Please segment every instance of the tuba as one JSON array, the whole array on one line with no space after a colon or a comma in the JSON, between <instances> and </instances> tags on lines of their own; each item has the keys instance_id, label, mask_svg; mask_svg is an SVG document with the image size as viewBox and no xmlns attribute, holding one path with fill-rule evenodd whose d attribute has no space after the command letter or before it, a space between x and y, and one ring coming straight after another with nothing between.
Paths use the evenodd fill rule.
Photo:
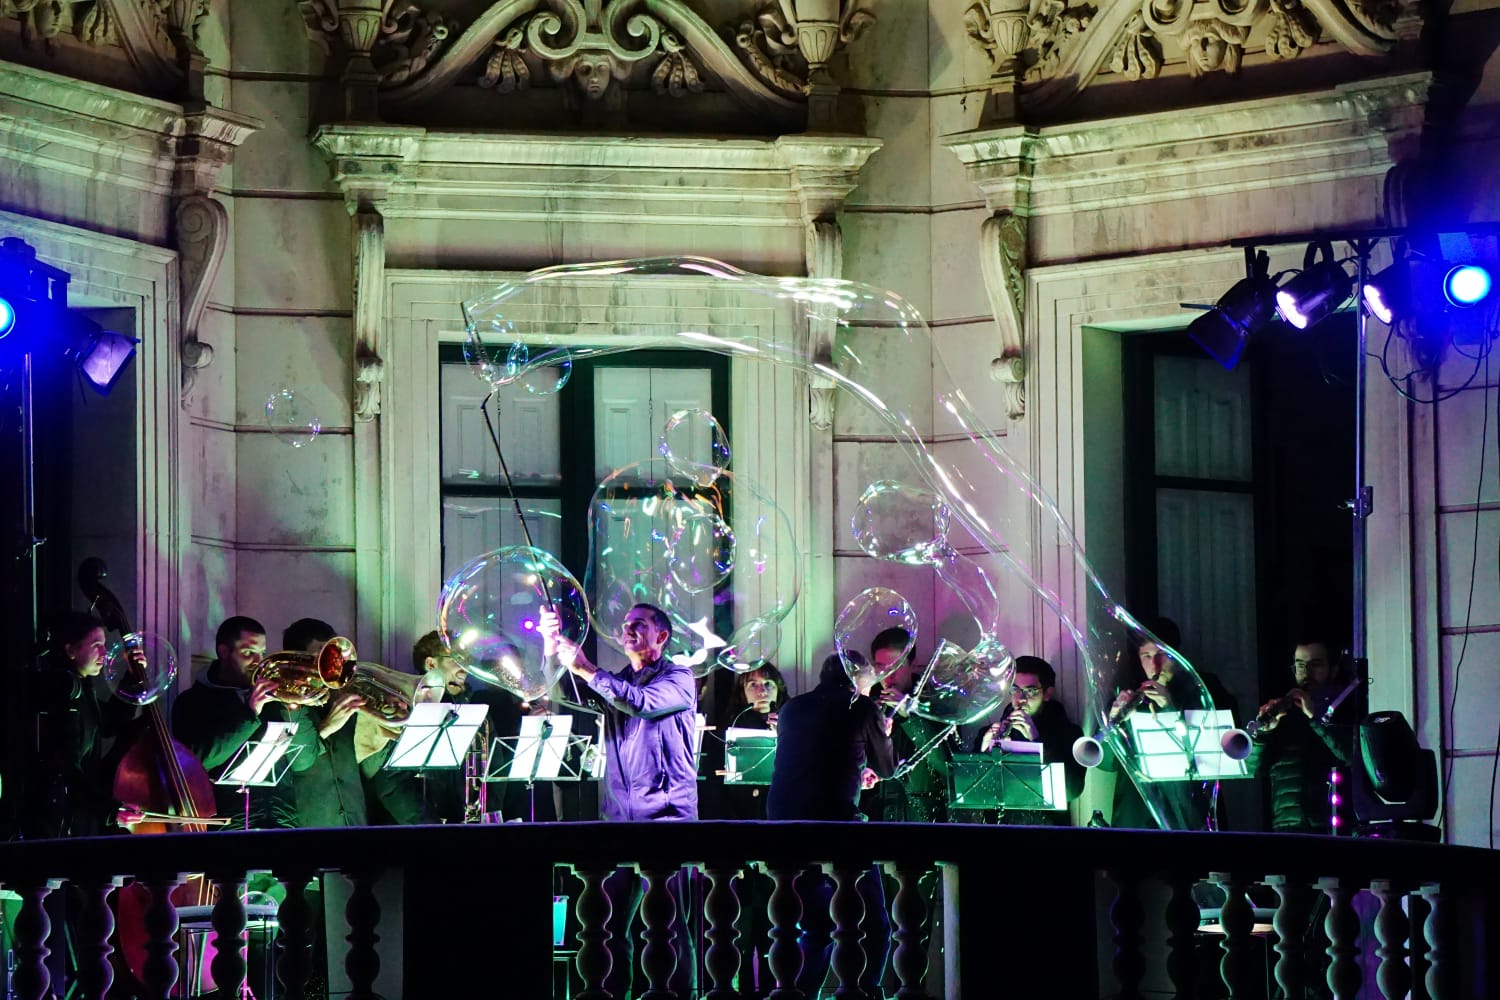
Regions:
<instances>
[{"instance_id":1,"label":"tuba","mask_svg":"<svg viewBox=\"0 0 1500 1000\"><path fill-rule=\"evenodd\" d=\"M335 691L353 691L363 696L367 703L359 710L392 726L404 722L410 716L418 678L382 665L358 661L353 641L343 637L333 637L316 652L282 651L266 656L252 672L252 684L268 679L275 683L273 699L292 705L303 705L318 701Z\"/></svg>"}]
</instances>

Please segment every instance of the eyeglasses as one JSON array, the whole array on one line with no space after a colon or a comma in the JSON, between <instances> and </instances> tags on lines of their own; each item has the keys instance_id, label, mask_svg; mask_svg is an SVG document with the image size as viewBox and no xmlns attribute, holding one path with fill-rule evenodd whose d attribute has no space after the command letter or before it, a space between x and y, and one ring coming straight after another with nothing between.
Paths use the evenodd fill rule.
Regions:
<instances>
[{"instance_id":1,"label":"eyeglasses","mask_svg":"<svg viewBox=\"0 0 1500 1000\"><path fill-rule=\"evenodd\" d=\"M1013 691L1019 693L1028 700L1035 698L1043 694L1044 689L1041 685L1035 686L1019 686L1013 687Z\"/></svg>"}]
</instances>

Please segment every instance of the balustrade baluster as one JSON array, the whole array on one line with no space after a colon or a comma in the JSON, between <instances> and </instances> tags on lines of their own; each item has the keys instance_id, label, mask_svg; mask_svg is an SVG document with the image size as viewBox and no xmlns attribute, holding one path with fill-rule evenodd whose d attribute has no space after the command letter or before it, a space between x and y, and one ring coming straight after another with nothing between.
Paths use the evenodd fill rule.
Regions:
<instances>
[{"instance_id":1,"label":"balustrade baluster","mask_svg":"<svg viewBox=\"0 0 1500 1000\"><path fill-rule=\"evenodd\" d=\"M357 869L345 872L352 882L352 891L345 908L345 915L349 929L345 939L348 945L344 966L351 983L350 1000L377 1000L373 985L381 967L377 946L380 939L376 930L380 914L380 908L374 892L374 884L379 872L369 869Z\"/></svg>"},{"instance_id":2,"label":"balustrade baluster","mask_svg":"<svg viewBox=\"0 0 1500 1000\"><path fill-rule=\"evenodd\" d=\"M772 940L768 955L768 964L776 986L769 995L772 1000L803 1000L804 994L797 988L796 981L802 970L803 960L798 942L799 926L804 908L794 883L802 868L778 862L768 866L775 885L768 902L768 913L771 923L770 936Z\"/></svg>"},{"instance_id":3,"label":"balustrade baluster","mask_svg":"<svg viewBox=\"0 0 1500 1000\"><path fill-rule=\"evenodd\" d=\"M284 892L284 898L277 908L277 948L276 977L281 985L283 995L289 997L301 997L311 973L311 935L312 917L311 908L306 898L306 888L312 877L312 872L307 869L278 870L274 873Z\"/></svg>"},{"instance_id":4,"label":"balustrade baluster","mask_svg":"<svg viewBox=\"0 0 1500 1000\"><path fill-rule=\"evenodd\" d=\"M1306 983L1306 957L1303 944L1310 912L1310 887L1283 876L1270 876L1264 881L1277 893L1278 903L1273 920L1273 929L1277 937L1276 950L1278 957L1274 971L1275 979L1285 997L1299 997L1303 995Z\"/></svg>"},{"instance_id":5,"label":"balustrade baluster","mask_svg":"<svg viewBox=\"0 0 1500 1000\"><path fill-rule=\"evenodd\" d=\"M1144 919L1144 908L1139 893L1141 877L1137 871L1110 871L1106 875L1115 886L1115 898L1110 908L1113 946L1112 968L1119 986L1118 1000L1139 1000L1141 995L1139 989L1146 965L1142 949L1142 926Z\"/></svg>"},{"instance_id":6,"label":"balustrade baluster","mask_svg":"<svg viewBox=\"0 0 1500 1000\"><path fill-rule=\"evenodd\" d=\"M1221 909L1220 922L1223 929L1222 956L1220 963L1220 976L1229 991L1230 999L1249 996L1254 987L1256 967L1251 944L1254 921L1253 908L1245 896L1249 881L1242 876L1231 873L1210 873L1210 880L1226 894Z\"/></svg>"},{"instance_id":7,"label":"balustrade baluster","mask_svg":"<svg viewBox=\"0 0 1500 1000\"><path fill-rule=\"evenodd\" d=\"M680 869L675 866L652 865L641 869L646 885L640 908L641 918L644 926L643 939L645 943L641 955L641 968L648 981L648 988L641 1000L652 1000L676 996L669 985L677 964L673 941L673 920L677 909L669 881Z\"/></svg>"},{"instance_id":8,"label":"balustrade baluster","mask_svg":"<svg viewBox=\"0 0 1500 1000\"><path fill-rule=\"evenodd\" d=\"M213 929L215 954L211 964L211 971L217 988L227 995L238 995L246 977L246 913L243 898L246 883L244 873L214 873L210 876L218 896L210 915L210 923Z\"/></svg>"},{"instance_id":9,"label":"balustrade baluster","mask_svg":"<svg viewBox=\"0 0 1500 1000\"><path fill-rule=\"evenodd\" d=\"M1408 920L1403 910L1404 891L1392 880L1373 880L1370 885L1370 891L1380 902L1373 926L1378 944L1377 953L1379 960L1376 976L1378 987L1386 1000L1401 1000L1407 996L1412 980L1407 946Z\"/></svg>"},{"instance_id":10,"label":"balustrade baluster","mask_svg":"<svg viewBox=\"0 0 1500 1000\"><path fill-rule=\"evenodd\" d=\"M710 943L704 955L705 967L712 981L712 986L705 995L705 1000L718 1000L735 996L734 978L741 965L742 958L735 939L735 926L739 917L741 907L732 881L742 873L738 864L720 861L703 864L699 866L711 883L705 902L705 914L709 924L705 936Z\"/></svg>"},{"instance_id":11,"label":"balustrade baluster","mask_svg":"<svg viewBox=\"0 0 1500 1000\"><path fill-rule=\"evenodd\" d=\"M1361 973L1356 961L1359 921L1352 905L1352 892L1339 878L1320 878L1316 886L1328 899L1329 911L1324 924L1325 934L1329 943L1326 952L1330 960L1326 976L1328 986L1336 1000L1354 1000L1361 982Z\"/></svg>"},{"instance_id":12,"label":"balustrade baluster","mask_svg":"<svg viewBox=\"0 0 1500 1000\"><path fill-rule=\"evenodd\" d=\"M83 894L83 906L78 923L78 939L75 943L78 964L77 973L80 1000L103 1000L113 984L114 972L110 959L113 949L110 942L115 926L114 914L109 905L109 896L124 882L122 877L102 876L75 883Z\"/></svg>"},{"instance_id":13,"label":"balustrade baluster","mask_svg":"<svg viewBox=\"0 0 1500 1000\"><path fill-rule=\"evenodd\" d=\"M1195 876L1178 871L1169 878L1170 897L1166 906L1165 919L1168 935L1167 971L1178 997L1188 1000L1196 996L1198 963L1197 958L1197 933L1200 922L1200 910L1192 895L1193 888L1197 880Z\"/></svg>"},{"instance_id":14,"label":"balustrade baluster","mask_svg":"<svg viewBox=\"0 0 1500 1000\"><path fill-rule=\"evenodd\" d=\"M1422 937L1425 943L1424 957L1426 968L1424 983L1428 1000L1447 1000L1449 993L1445 982L1447 971L1443 963L1445 957L1447 933L1445 925L1447 913L1440 884L1434 883L1424 883L1417 893L1427 906L1422 926ZM1413 948L1416 943L1415 932L1413 936Z\"/></svg>"},{"instance_id":15,"label":"balustrade baluster","mask_svg":"<svg viewBox=\"0 0 1500 1000\"><path fill-rule=\"evenodd\" d=\"M841 862L825 864L822 870L834 879L835 888L830 904L830 912L834 926L832 934L833 941L832 968L839 982L834 995L841 997L865 998L866 994L858 983L866 965L866 958L862 948L860 924L864 916L865 907L856 884L860 876L869 869Z\"/></svg>"},{"instance_id":16,"label":"balustrade baluster","mask_svg":"<svg viewBox=\"0 0 1500 1000\"><path fill-rule=\"evenodd\" d=\"M184 881L185 875L175 874L166 876L152 876L145 879L144 883L151 893L151 900L146 909L143 920L147 936L142 975L147 1000L167 1000L178 979L179 969L176 959L179 920L176 907L171 898L172 892Z\"/></svg>"},{"instance_id":17,"label":"balustrade baluster","mask_svg":"<svg viewBox=\"0 0 1500 1000\"><path fill-rule=\"evenodd\" d=\"M574 908L580 925L576 936L579 946L574 965L582 981L582 988L577 1000L605 1000L610 996L603 986L612 968L612 957L608 947L611 936L608 925L612 912L612 903L603 888L604 880L615 871L615 866L573 866L573 872L584 883Z\"/></svg>"},{"instance_id":18,"label":"balustrade baluster","mask_svg":"<svg viewBox=\"0 0 1500 1000\"><path fill-rule=\"evenodd\" d=\"M896 945L892 963L899 985L896 996L899 1000L929 1000L924 984L928 968L928 954L922 943L922 936L928 913L927 901L920 887L920 880L924 872L925 865L906 861L887 864L887 869L897 881L897 889L891 910Z\"/></svg>"},{"instance_id":19,"label":"balustrade baluster","mask_svg":"<svg viewBox=\"0 0 1500 1000\"><path fill-rule=\"evenodd\" d=\"M21 898L21 906L14 923L14 940L12 948L16 965L13 977L13 984L18 1000L43 1000L50 995L51 977L45 962L51 952L51 920L45 909L46 897L63 883L54 878L14 883L10 886Z\"/></svg>"}]
</instances>

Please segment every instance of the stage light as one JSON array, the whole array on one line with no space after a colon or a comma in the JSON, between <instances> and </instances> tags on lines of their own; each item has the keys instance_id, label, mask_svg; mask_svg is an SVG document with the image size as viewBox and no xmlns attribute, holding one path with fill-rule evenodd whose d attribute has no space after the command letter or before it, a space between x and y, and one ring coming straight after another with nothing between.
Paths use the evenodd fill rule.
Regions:
<instances>
[{"instance_id":1,"label":"stage light","mask_svg":"<svg viewBox=\"0 0 1500 1000\"><path fill-rule=\"evenodd\" d=\"M0 296L0 338L4 338L14 329L16 317L15 309L7 298Z\"/></svg>"},{"instance_id":2,"label":"stage light","mask_svg":"<svg viewBox=\"0 0 1500 1000\"><path fill-rule=\"evenodd\" d=\"M1276 310L1285 322L1297 329L1304 330L1316 324L1338 309L1350 296L1353 286L1353 279L1340 264L1329 259L1308 268L1281 287L1276 294Z\"/></svg>"},{"instance_id":3,"label":"stage light","mask_svg":"<svg viewBox=\"0 0 1500 1000\"><path fill-rule=\"evenodd\" d=\"M1268 256L1262 253L1256 260L1253 273L1230 288L1211 310L1197 317L1187 328L1188 335L1227 369L1234 369L1251 334L1274 318L1275 283L1267 276Z\"/></svg>"},{"instance_id":4,"label":"stage light","mask_svg":"<svg viewBox=\"0 0 1500 1000\"><path fill-rule=\"evenodd\" d=\"M1411 305L1411 268L1406 260L1398 260L1371 278L1364 287L1364 301L1371 314L1388 326L1398 317L1406 314Z\"/></svg>"},{"instance_id":5,"label":"stage light","mask_svg":"<svg viewBox=\"0 0 1500 1000\"><path fill-rule=\"evenodd\" d=\"M107 395L115 386L134 354L138 340L103 328L86 317L78 316L74 320L68 333L67 353L90 386L101 395Z\"/></svg>"},{"instance_id":6,"label":"stage light","mask_svg":"<svg viewBox=\"0 0 1500 1000\"><path fill-rule=\"evenodd\" d=\"M1491 276L1484 267L1474 264L1461 264L1450 269L1445 276L1443 283L1444 294L1450 303L1461 308L1467 308L1482 302L1489 294L1492 284Z\"/></svg>"}]
</instances>

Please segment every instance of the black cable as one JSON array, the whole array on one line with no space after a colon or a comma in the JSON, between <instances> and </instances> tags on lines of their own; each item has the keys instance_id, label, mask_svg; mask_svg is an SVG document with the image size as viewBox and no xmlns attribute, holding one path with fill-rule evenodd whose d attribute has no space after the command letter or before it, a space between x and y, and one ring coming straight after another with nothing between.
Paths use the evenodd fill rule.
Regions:
<instances>
[{"instance_id":1,"label":"black cable","mask_svg":"<svg viewBox=\"0 0 1500 1000\"><path fill-rule=\"evenodd\" d=\"M1484 362L1486 387L1483 396L1484 412L1482 416L1482 426L1479 470L1474 513L1474 540L1471 561L1471 577L1467 601L1465 625L1459 656L1455 668L1447 715L1448 740L1453 741L1453 717L1455 711L1461 671L1468 645L1477 567L1477 555L1479 544L1479 525L1486 454L1488 445L1489 403L1488 389L1489 375L1488 354ZM1451 781L1454 757L1450 748L1444 779L1445 798ZM1497 405L1497 418L1500 418L1500 405ZM1500 762L1500 752L1496 759ZM1493 781L1491 794L1493 799ZM1493 800L1491 806L1493 816Z\"/></svg>"},{"instance_id":2,"label":"black cable","mask_svg":"<svg viewBox=\"0 0 1500 1000\"><path fill-rule=\"evenodd\" d=\"M1494 814L1496 783L1497 777L1500 773L1500 728L1497 728L1497 751L1492 763L1492 775L1491 779L1488 816L1492 818ZM1500 389L1497 389L1496 413L1497 433L1497 456L1500 456ZM1489 846L1492 850L1495 846L1494 825L1492 819L1489 823ZM1484 456L1482 443L1481 449L1480 478L1482 487ZM1497 545L1497 577L1500 577L1500 545ZM1488 391L1489 367L1487 362L1486 367L1486 391ZM1476 508L1476 552L1477 550L1477 518L1478 512ZM1455 672L1455 690L1457 683L1457 677ZM1486 418L1485 425L1487 430L1488 421ZM1486 396L1486 406L1488 402L1488 396ZM1499 461L1496 468L1500 468Z\"/></svg>"}]
</instances>

